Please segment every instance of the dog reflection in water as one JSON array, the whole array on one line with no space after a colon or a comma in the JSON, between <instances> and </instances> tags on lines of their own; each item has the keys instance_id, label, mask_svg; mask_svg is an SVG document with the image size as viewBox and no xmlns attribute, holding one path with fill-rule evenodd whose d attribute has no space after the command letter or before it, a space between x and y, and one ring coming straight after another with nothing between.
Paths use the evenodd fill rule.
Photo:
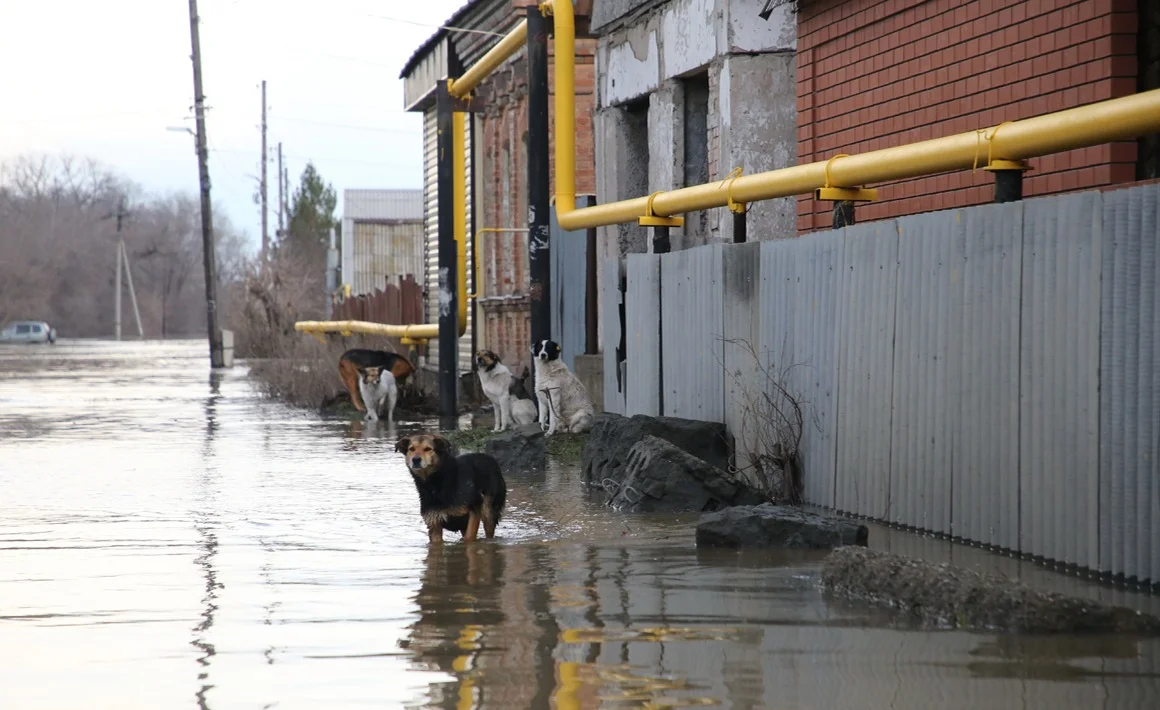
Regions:
<instances>
[{"instance_id":1,"label":"dog reflection in water","mask_svg":"<svg viewBox=\"0 0 1160 710\"><path fill-rule=\"evenodd\" d=\"M497 461L486 453L469 453L455 456L449 441L441 436L423 434L398 440L395 450L404 455L407 467L413 478L420 500L420 512L428 530L431 543L442 543L443 531L460 532L464 541L476 541L481 524L487 539L492 538L501 519L506 499L506 484Z\"/></svg>"}]
</instances>

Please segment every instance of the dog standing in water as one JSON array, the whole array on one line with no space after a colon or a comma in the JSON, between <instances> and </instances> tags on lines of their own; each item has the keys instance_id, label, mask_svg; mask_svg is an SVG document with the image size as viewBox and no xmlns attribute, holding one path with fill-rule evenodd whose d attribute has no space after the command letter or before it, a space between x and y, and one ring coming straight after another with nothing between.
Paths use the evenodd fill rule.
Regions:
<instances>
[{"instance_id":1,"label":"dog standing in water","mask_svg":"<svg viewBox=\"0 0 1160 710\"><path fill-rule=\"evenodd\" d=\"M388 423L394 423L393 414L398 396L398 389L394 375L388 370L377 367L367 367L359 371L359 391L366 409L366 421L377 421L383 409L384 401L387 405L387 417Z\"/></svg>"},{"instance_id":2,"label":"dog standing in water","mask_svg":"<svg viewBox=\"0 0 1160 710\"><path fill-rule=\"evenodd\" d=\"M419 496L420 513L426 525L430 543L443 543L443 531L460 532L466 542L477 540L481 524L486 538L491 539L502 516L507 494L506 484L496 458L484 453L470 453L454 456L450 442L438 435L421 434L398 440L395 450L403 455Z\"/></svg>"},{"instance_id":3,"label":"dog standing in water","mask_svg":"<svg viewBox=\"0 0 1160 710\"><path fill-rule=\"evenodd\" d=\"M401 386L415 370L413 366L407 358L394 353L379 350L363 349L350 349L342 354L338 366L340 378L350 397L351 402L358 411L362 412L366 411L360 392L361 371L369 367L375 367L387 371L392 375L397 386Z\"/></svg>"}]
</instances>

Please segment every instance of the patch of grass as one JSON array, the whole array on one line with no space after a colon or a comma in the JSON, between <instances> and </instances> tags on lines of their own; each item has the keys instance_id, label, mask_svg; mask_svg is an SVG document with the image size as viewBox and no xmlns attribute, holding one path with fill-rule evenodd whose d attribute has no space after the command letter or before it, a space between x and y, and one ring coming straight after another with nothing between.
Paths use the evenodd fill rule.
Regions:
<instances>
[{"instance_id":1,"label":"patch of grass","mask_svg":"<svg viewBox=\"0 0 1160 710\"><path fill-rule=\"evenodd\" d=\"M573 434L569 433L557 433L547 439L547 450L550 457L558 462L566 464L579 464L584 446L588 438L588 433Z\"/></svg>"},{"instance_id":2,"label":"patch of grass","mask_svg":"<svg viewBox=\"0 0 1160 710\"><path fill-rule=\"evenodd\" d=\"M489 427L475 427L473 428L446 432L444 436L452 443L459 452L482 452L488 440L498 435Z\"/></svg>"},{"instance_id":3,"label":"patch of grass","mask_svg":"<svg viewBox=\"0 0 1160 710\"><path fill-rule=\"evenodd\" d=\"M558 433L546 439L547 454L557 462L569 465L578 465L581 459L583 449L588 437L587 433L580 434ZM482 452L488 441L499 435L492 431L489 425L467 429L457 430L445 433L445 437L461 452Z\"/></svg>"}]
</instances>

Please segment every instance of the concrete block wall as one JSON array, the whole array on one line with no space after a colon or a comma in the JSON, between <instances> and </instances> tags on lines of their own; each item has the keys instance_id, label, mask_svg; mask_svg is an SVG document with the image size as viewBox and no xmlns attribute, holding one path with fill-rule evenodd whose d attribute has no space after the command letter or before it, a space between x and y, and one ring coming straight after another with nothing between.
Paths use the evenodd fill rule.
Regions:
<instances>
[{"instance_id":1,"label":"concrete block wall","mask_svg":"<svg viewBox=\"0 0 1160 710\"><path fill-rule=\"evenodd\" d=\"M594 127L597 159L596 193L599 204L685 187L686 81L707 79L709 90L706 124L709 181L723 180L738 166L747 174L790 166L797 162L795 53L797 17L791 4L779 6L767 21L758 17L764 0L615 0L593 4L592 29L599 37L596 58L597 107ZM674 251L732 239L732 217L724 207L686 216L686 227L670 231ZM751 241L796 236L794 201L782 200L752 206L747 225ZM652 250L646 230L636 225L617 225L598 229L598 262ZM647 117L647 130L639 125L642 110ZM598 307L603 314L604 292L600 291Z\"/></svg>"},{"instance_id":2,"label":"concrete block wall","mask_svg":"<svg viewBox=\"0 0 1160 710\"><path fill-rule=\"evenodd\" d=\"M1095 0L1043 2L1024 0L820 0L801 4L797 62L798 155L800 162L821 161L840 153L858 153L968 131L1134 93L1137 87L1137 0ZM1042 195L1122 183L1135 179L1136 143L1098 146L1033 160L1024 184L1024 195ZM859 221L986 203L993 199L993 175L979 169L880 186L881 202L858 206ZM801 232L831 227L831 204L810 197L797 198L797 226Z\"/></svg>"}]
</instances>

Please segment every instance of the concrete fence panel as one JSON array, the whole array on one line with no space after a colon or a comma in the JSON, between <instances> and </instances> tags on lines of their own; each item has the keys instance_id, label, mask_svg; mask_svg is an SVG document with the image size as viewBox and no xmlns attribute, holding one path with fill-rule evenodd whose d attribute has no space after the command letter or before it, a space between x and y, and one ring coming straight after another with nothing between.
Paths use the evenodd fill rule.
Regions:
<instances>
[{"instance_id":1,"label":"concrete fence panel","mask_svg":"<svg viewBox=\"0 0 1160 710\"><path fill-rule=\"evenodd\" d=\"M1104 193L1100 336L1100 467L1099 512L1100 570L1134 580L1160 581L1160 288L1156 287L1160 268L1157 241L1160 234L1160 185Z\"/></svg>"},{"instance_id":2,"label":"concrete fence panel","mask_svg":"<svg viewBox=\"0 0 1160 710\"><path fill-rule=\"evenodd\" d=\"M836 503L839 509L878 519L889 519L894 503L890 489L890 470L894 336L897 290L898 244L898 223L892 219L843 229L844 255L840 279L838 358L837 480L838 484Z\"/></svg>"},{"instance_id":3,"label":"concrete fence panel","mask_svg":"<svg viewBox=\"0 0 1160 710\"><path fill-rule=\"evenodd\" d=\"M665 254L660 257L662 334L663 410L664 415L705 421L724 422L724 347L723 302L724 298L723 245L712 245L702 248Z\"/></svg>"},{"instance_id":4,"label":"concrete fence panel","mask_svg":"<svg viewBox=\"0 0 1160 710\"><path fill-rule=\"evenodd\" d=\"M660 416L661 357L660 259L650 254L629 254L626 259L627 282L626 301L626 397L625 412L629 415L642 414Z\"/></svg>"},{"instance_id":5,"label":"concrete fence panel","mask_svg":"<svg viewBox=\"0 0 1160 710\"><path fill-rule=\"evenodd\" d=\"M626 333L628 355L626 411L725 422L738 442L740 466L762 451L743 407L747 392L764 393L771 372L805 404L807 415L800 448L806 501L837 510L1152 584L1160 583L1160 357L1160 247L1160 184L1104 193L1092 192L913 216L757 245L715 245L664 255L630 255L627 260ZM751 342L761 365L740 347ZM606 344L620 335L605 329Z\"/></svg>"}]
</instances>

